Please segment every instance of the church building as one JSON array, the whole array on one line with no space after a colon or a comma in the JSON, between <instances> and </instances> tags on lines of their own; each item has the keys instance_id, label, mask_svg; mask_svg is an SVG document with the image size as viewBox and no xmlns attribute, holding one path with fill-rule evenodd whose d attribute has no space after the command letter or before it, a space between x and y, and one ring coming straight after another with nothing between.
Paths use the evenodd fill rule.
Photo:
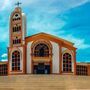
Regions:
<instances>
[{"instance_id":1,"label":"church building","mask_svg":"<svg viewBox=\"0 0 90 90\"><path fill-rule=\"evenodd\" d=\"M77 63L76 60L76 47L73 46L75 45L71 42L46 33L40 33L30 36L27 37L26 34L27 30L26 29L26 15L23 13L21 8L20 7L16 7L14 11L11 13L10 20L9 41L10 39L8 50L8 61L6 62L0 63L1 67L0 66L1 72L0 70L0 75L11 75L28 74L56 74L61 75L59 74L72 75L90 75L90 64L86 63ZM7 71L1 71L5 69L1 69L3 64L5 64L6 69L5 70Z\"/></svg>"}]
</instances>

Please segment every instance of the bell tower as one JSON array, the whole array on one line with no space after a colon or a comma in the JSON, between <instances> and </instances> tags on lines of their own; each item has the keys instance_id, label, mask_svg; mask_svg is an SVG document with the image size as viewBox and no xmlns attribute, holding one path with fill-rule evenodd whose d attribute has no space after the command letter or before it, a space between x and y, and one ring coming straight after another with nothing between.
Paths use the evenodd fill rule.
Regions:
<instances>
[{"instance_id":1,"label":"bell tower","mask_svg":"<svg viewBox=\"0 0 90 90\"><path fill-rule=\"evenodd\" d=\"M10 19L10 46L19 46L24 44L26 42L24 42L26 34L26 22L25 15L26 14L22 13L22 10L18 5L12 13ZM19 3L16 4L19 5Z\"/></svg>"},{"instance_id":2,"label":"bell tower","mask_svg":"<svg viewBox=\"0 0 90 90\"><path fill-rule=\"evenodd\" d=\"M26 51L25 44L26 30L26 19L25 15L22 11L21 7L18 6L22 3L17 2L19 3L14 4L17 5L13 12L11 14L10 18L10 22L9 37L9 41L8 56L8 62L9 60L8 64L9 62L8 69L9 67L8 74L24 74L25 72L25 64L26 60L25 51Z\"/></svg>"}]
</instances>

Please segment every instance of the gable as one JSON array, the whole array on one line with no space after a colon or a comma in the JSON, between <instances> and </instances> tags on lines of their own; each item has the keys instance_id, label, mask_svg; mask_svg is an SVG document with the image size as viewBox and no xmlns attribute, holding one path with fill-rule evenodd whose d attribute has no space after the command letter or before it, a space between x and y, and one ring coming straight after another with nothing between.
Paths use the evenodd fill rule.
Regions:
<instances>
[{"instance_id":1,"label":"gable","mask_svg":"<svg viewBox=\"0 0 90 90\"><path fill-rule=\"evenodd\" d=\"M50 34L43 33L40 33L33 35L25 38L26 45L28 42L39 40L42 39L49 40L53 42L55 42L61 45L66 47L70 47L74 49L77 49L73 46L74 44L73 43L63 39L57 37Z\"/></svg>"}]
</instances>

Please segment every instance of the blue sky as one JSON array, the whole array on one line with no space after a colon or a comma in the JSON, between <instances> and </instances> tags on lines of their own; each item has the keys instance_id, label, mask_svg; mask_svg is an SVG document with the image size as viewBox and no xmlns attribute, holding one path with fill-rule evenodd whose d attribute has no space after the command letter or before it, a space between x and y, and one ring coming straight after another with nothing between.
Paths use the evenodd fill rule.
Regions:
<instances>
[{"instance_id":1,"label":"blue sky","mask_svg":"<svg viewBox=\"0 0 90 90\"><path fill-rule=\"evenodd\" d=\"M23 3L22 4L21 6L23 11L26 15L27 19L27 36L29 36L37 33L42 32L48 33L59 37L70 41L73 42L75 47L77 47L77 61L80 62L90 62L90 0L26 0L18 0ZM6 61L7 59L7 48L9 45L9 20L11 12L14 10L15 6L14 4L18 1L16 0L3 0L1 1L0 2L0 37L0 61Z\"/></svg>"}]
</instances>

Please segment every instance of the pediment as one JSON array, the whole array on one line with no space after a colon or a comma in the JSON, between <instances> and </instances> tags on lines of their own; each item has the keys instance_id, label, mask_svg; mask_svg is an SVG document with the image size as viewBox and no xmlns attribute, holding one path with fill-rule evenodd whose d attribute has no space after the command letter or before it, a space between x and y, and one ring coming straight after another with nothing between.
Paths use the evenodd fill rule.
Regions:
<instances>
[{"instance_id":1,"label":"pediment","mask_svg":"<svg viewBox=\"0 0 90 90\"><path fill-rule=\"evenodd\" d=\"M64 39L56 37L56 36L50 34L44 33L39 33L31 36L29 36L25 38L26 42L27 43L31 41L42 39L43 39L55 42L59 44L63 44L68 45L74 48L76 48L72 45L75 45L73 43Z\"/></svg>"}]
</instances>

